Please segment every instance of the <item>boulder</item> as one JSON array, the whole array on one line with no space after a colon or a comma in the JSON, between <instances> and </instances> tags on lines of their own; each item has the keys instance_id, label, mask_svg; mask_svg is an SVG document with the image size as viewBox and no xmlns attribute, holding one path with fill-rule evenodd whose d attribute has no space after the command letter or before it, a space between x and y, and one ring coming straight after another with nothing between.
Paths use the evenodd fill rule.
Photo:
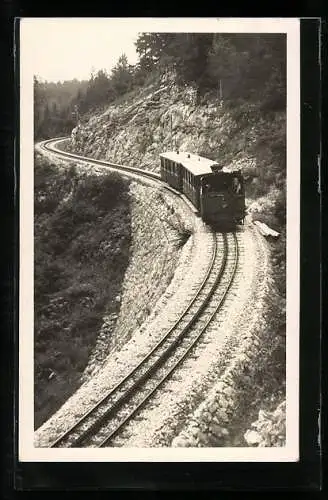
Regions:
<instances>
[{"instance_id":1,"label":"boulder","mask_svg":"<svg viewBox=\"0 0 328 500\"><path fill-rule=\"evenodd\" d=\"M259 433L256 431L252 430L248 430L244 435L244 438L248 445L251 446L258 446L261 441L261 437Z\"/></svg>"}]
</instances>

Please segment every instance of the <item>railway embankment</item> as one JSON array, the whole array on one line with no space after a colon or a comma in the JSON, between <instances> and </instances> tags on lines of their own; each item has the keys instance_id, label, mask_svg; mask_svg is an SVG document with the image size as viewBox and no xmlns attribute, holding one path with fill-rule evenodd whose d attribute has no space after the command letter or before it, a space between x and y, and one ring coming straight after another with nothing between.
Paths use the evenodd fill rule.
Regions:
<instances>
[{"instance_id":1,"label":"railway embankment","mask_svg":"<svg viewBox=\"0 0 328 500\"><path fill-rule=\"evenodd\" d=\"M55 161L52 154L50 161L36 157L36 199L35 222L36 268L36 344L35 348L36 372L35 398L37 427L53 414L81 385L99 370L113 349L117 349L129 340L133 333L147 318L172 279L182 250L191 233L191 228L178 210L173 208L159 192L132 182L128 183L118 176L97 171L88 166L76 163L73 169L65 162ZM101 205L107 196L113 200L110 188L113 176L113 190L117 189L117 202L108 200L109 207L105 214ZM46 348L47 357L43 356Z\"/></svg>"},{"instance_id":2,"label":"railway embankment","mask_svg":"<svg viewBox=\"0 0 328 500\"><path fill-rule=\"evenodd\" d=\"M95 360L93 373L85 374L85 382L48 421L43 424L35 433L35 445L47 447L65 430L83 415L83 413L100 399L107 390L116 385L159 340L175 319L178 311L186 307L190 300L190 294L203 275L207 263L206 256L210 236L200 221L194 218L181 200L176 200L162 193L153 195L159 198L162 207L166 205L168 212L166 219L167 229L167 237L172 246L172 259L178 259L172 266L175 272L172 281L165 270L170 269L167 259L170 258L170 251L161 249L161 254L166 255L166 265L157 273L161 283L156 283L159 289L155 291L152 287L156 281L145 283L145 278L153 279L155 255L148 254L147 263L145 259L147 239L154 241L154 223L151 232L143 234L142 241L135 237L136 253L131 258L130 267L127 271L125 284L127 292L122 291L122 306L125 314L119 314L120 318L117 322L118 327L114 342L115 346L103 363ZM133 316L139 313L138 309L140 305L149 308L149 293L153 293L153 301L160 296L148 317L145 317L143 323L135 328L130 338L126 335L121 342L118 334L124 326L128 315L132 323L128 326L132 329L133 321L137 321ZM155 209L151 202L152 195L148 188L146 192L147 196L141 203L149 203L150 209ZM163 231L162 222L159 218L158 223ZM161 287L166 290L160 297ZM139 291L141 300L136 300ZM138 195L139 203L142 191ZM147 293L142 293L147 287ZM138 258L140 252L143 257ZM142 266L143 272L139 272Z\"/></svg>"},{"instance_id":3,"label":"railway embankment","mask_svg":"<svg viewBox=\"0 0 328 500\"><path fill-rule=\"evenodd\" d=\"M211 377L216 380L204 399L192 414L177 437L170 443L174 447L200 447L212 446L216 447L273 446L285 446L285 401L283 367L283 359L278 357L283 355L284 339L283 331L277 335L277 323L272 324L272 316L281 316L279 297L272 278L272 269L266 244L255 230L254 234L257 241L257 262L261 262L261 270L259 268L252 284L253 294L249 299L238 324L238 329L232 342L227 344L221 355L230 359L224 368L219 362ZM279 376L279 360L281 364ZM267 367L266 374L263 367Z\"/></svg>"},{"instance_id":4,"label":"railway embankment","mask_svg":"<svg viewBox=\"0 0 328 500\"><path fill-rule=\"evenodd\" d=\"M131 226L131 246L128 264L124 278L120 295L116 296L116 301L120 304L119 313L113 316L106 317L99 333L98 342L83 377L84 380L96 373L101 367L100 359L104 360L113 350L121 348L133 335L135 331L141 328L153 311L157 303L166 290L172 279L178 265L183 247L192 233L192 225L182 210L172 204L156 189L152 189L133 182L130 184L131 208L132 219ZM112 326L113 318L115 322L114 330Z\"/></svg>"},{"instance_id":5,"label":"railway embankment","mask_svg":"<svg viewBox=\"0 0 328 500\"><path fill-rule=\"evenodd\" d=\"M285 285L284 252L285 233L279 225L283 220L284 204L284 173L278 161L283 147L285 113L274 113L270 118L229 110L210 101L195 105L184 90L167 83L157 84L141 89L125 101L112 105L75 128L65 148L83 155L158 172L159 168L158 155L161 151L175 147L219 159L228 167L241 168L247 180L248 204L251 215L282 233L277 243L266 243L264 254L256 247L247 227L245 243L246 270L236 293L238 299L230 308L222 327L218 324L218 331L231 332L231 339L222 340L214 333L203 352L187 363L186 371L176 375L167 392L161 392L138 423L124 446L171 446L257 446L270 441L274 446L281 445L284 421L284 289ZM206 235L185 208L152 190L131 182L132 236L131 253L120 293L114 297L120 311L113 316L106 315L95 346L83 375L84 384L36 434L36 446L46 446L122 377L154 343L161 330L158 326L175 315L172 298L177 289L188 290L193 273L197 273L206 250ZM271 265L263 265L263 254Z\"/></svg>"},{"instance_id":6,"label":"railway embankment","mask_svg":"<svg viewBox=\"0 0 328 500\"><path fill-rule=\"evenodd\" d=\"M34 173L34 253L35 277L34 281L35 325L35 426L40 426L81 384L80 378L86 366L98 334L104 312L117 313L118 305L115 301L115 296L120 293L130 251L131 233L131 215L128 184L119 176L97 176L92 172L78 171L76 166L50 161L36 154Z\"/></svg>"},{"instance_id":7,"label":"railway embankment","mask_svg":"<svg viewBox=\"0 0 328 500\"><path fill-rule=\"evenodd\" d=\"M117 437L114 441L114 446L136 447L203 447L210 446L219 447L236 446L241 447L258 445L273 446L282 446L285 438L284 415L284 332L279 332L280 302L272 276L273 271L268 244L248 220L244 230L238 236L240 251L238 268L234 284L227 298L227 302L209 330L203 337L195 351L165 384L140 413L138 419L129 423L124 433L124 438ZM270 413L279 405L278 413ZM273 321L274 314L277 319Z\"/></svg>"}]
</instances>

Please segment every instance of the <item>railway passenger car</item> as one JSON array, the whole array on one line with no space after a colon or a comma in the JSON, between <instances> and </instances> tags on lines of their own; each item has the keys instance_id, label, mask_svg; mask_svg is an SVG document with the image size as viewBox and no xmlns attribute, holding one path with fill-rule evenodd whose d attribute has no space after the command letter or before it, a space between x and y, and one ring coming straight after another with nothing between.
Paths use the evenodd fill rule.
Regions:
<instances>
[{"instance_id":1,"label":"railway passenger car","mask_svg":"<svg viewBox=\"0 0 328 500\"><path fill-rule=\"evenodd\" d=\"M182 191L182 185L183 187L181 172L181 158L178 153L172 152L173 153L168 153L160 155L161 159L161 178L171 186L180 191Z\"/></svg>"},{"instance_id":2,"label":"railway passenger car","mask_svg":"<svg viewBox=\"0 0 328 500\"><path fill-rule=\"evenodd\" d=\"M204 221L210 223L233 223L238 224L244 222L245 212L245 197L243 177L239 171L228 172L217 163L209 159L190 153L176 151L178 152L168 152L160 154L161 170L161 178L171 186L183 193L193 204L198 211Z\"/></svg>"}]
</instances>

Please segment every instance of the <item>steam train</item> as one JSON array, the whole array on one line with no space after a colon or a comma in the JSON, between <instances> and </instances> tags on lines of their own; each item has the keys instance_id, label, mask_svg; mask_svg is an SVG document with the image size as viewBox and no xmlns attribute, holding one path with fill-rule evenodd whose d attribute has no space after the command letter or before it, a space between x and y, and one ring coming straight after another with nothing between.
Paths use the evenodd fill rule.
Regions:
<instances>
[{"instance_id":1,"label":"steam train","mask_svg":"<svg viewBox=\"0 0 328 500\"><path fill-rule=\"evenodd\" d=\"M190 153L177 151L175 152L168 152L160 154L161 174L162 180L166 182L172 187L181 192L188 198L197 210L204 222L211 224L243 224L246 213L245 201L244 180L240 171L227 171L215 161Z\"/></svg>"}]
</instances>

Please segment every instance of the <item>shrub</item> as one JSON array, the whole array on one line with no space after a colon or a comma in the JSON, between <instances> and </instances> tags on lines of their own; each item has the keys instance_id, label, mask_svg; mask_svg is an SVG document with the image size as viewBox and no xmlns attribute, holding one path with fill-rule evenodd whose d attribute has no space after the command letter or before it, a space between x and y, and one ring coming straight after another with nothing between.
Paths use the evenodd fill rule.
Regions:
<instances>
[{"instance_id":1,"label":"shrub","mask_svg":"<svg viewBox=\"0 0 328 500\"><path fill-rule=\"evenodd\" d=\"M116 310L118 306L114 299L120 291L129 256L130 236L130 211L128 191L128 183L117 175L79 176L74 168L62 170L43 160L37 159L35 167L37 179L35 186L35 197L40 199L40 192L45 197L35 213L35 372L35 425L39 427L74 392L81 382L80 377L87 363L105 312ZM105 256L101 252L101 243L105 241L110 244L109 249Z\"/></svg>"}]
</instances>

